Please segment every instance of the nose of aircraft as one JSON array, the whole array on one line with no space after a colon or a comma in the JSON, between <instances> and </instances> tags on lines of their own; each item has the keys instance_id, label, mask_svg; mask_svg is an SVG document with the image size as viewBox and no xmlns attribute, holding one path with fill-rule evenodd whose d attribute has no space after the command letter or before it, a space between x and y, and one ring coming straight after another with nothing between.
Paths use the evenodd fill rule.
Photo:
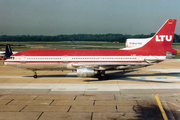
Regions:
<instances>
[{"instance_id":1,"label":"nose of aircraft","mask_svg":"<svg viewBox=\"0 0 180 120\"><path fill-rule=\"evenodd\" d=\"M8 65L8 63L5 59L3 63L4 65Z\"/></svg>"}]
</instances>

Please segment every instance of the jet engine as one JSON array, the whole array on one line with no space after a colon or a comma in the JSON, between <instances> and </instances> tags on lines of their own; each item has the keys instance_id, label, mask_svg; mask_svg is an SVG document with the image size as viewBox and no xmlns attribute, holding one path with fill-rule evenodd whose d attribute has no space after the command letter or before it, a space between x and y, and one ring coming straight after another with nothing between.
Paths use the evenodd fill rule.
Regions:
<instances>
[{"instance_id":1,"label":"jet engine","mask_svg":"<svg viewBox=\"0 0 180 120\"><path fill-rule=\"evenodd\" d=\"M77 76L80 77L92 77L97 74L97 70L96 72L95 70L91 68L86 68L80 67L78 68L77 69Z\"/></svg>"},{"instance_id":2,"label":"jet engine","mask_svg":"<svg viewBox=\"0 0 180 120\"><path fill-rule=\"evenodd\" d=\"M175 55L171 52L166 52L166 58L169 59L175 58Z\"/></svg>"}]
</instances>

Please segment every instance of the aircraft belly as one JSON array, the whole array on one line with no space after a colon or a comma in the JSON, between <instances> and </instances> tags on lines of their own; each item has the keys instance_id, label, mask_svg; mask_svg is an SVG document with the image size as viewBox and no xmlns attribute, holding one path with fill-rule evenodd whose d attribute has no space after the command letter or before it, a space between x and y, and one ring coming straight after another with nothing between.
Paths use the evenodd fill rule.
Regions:
<instances>
[{"instance_id":1,"label":"aircraft belly","mask_svg":"<svg viewBox=\"0 0 180 120\"><path fill-rule=\"evenodd\" d=\"M63 70L72 69L76 69L69 64L71 63L20 63L15 65L19 68L21 68L33 70Z\"/></svg>"}]
</instances>

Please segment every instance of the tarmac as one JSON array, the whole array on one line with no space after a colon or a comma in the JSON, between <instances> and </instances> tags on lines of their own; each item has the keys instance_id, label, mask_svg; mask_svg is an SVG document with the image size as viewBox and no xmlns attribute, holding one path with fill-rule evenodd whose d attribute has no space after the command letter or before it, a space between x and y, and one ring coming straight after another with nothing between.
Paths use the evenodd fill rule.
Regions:
<instances>
[{"instance_id":1,"label":"tarmac","mask_svg":"<svg viewBox=\"0 0 180 120\"><path fill-rule=\"evenodd\" d=\"M125 120L123 119L132 120L137 120L141 119L146 120L156 119L161 120L173 120L180 119L180 60L168 60L161 63L151 66L143 68L126 71L107 71L107 75L109 76L110 80L99 80L96 78L80 78L76 76L76 72L68 71L37 71L38 77L37 79L33 78L33 73L32 71L16 68L3 65L3 61L0 61L0 120L47 120L51 119L54 120L58 119L63 120Z\"/></svg>"}]
</instances>

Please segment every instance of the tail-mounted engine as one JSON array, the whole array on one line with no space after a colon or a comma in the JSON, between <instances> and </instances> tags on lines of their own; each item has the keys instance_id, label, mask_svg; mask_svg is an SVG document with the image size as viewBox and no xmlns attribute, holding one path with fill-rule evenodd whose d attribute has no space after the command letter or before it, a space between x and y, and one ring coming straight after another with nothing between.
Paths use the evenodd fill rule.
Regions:
<instances>
[{"instance_id":1,"label":"tail-mounted engine","mask_svg":"<svg viewBox=\"0 0 180 120\"><path fill-rule=\"evenodd\" d=\"M171 52L166 52L166 58L171 59L171 58L175 58L175 55Z\"/></svg>"},{"instance_id":2,"label":"tail-mounted engine","mask_svg":"<svg viewBox=\"0 0 180 120\"><path fill-rule=\"evenodd\" d=\"M77 76L80 77L92 77L97 74L97 70L96 72L95 70L91 68L86 68L80 67L78 68L77 69Z\"/></svg>"}]
</instances>

